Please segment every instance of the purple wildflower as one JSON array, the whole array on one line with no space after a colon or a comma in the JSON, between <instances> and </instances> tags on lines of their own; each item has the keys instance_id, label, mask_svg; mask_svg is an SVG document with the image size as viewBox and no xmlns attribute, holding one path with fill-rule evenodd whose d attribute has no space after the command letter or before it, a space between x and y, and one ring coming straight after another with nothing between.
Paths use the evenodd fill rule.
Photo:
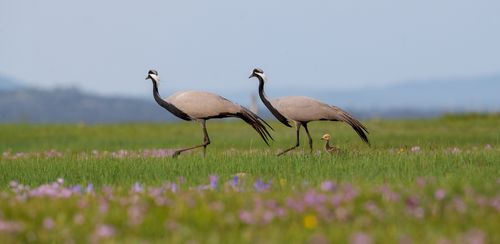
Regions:
<instances>
[{"instance_id":1,"label":"purple wildflower","mask_svg":"<svg viewBox=\"0 0 500 244\"><path fill-rule=\"evenodd\" d=\"M237 186L239 181L239 177L236 175L234 176L233 177L231 183L231 185L235 187Z\"/></svg>"},{"instance_id":2,"label":"purple wildflower","mask_svg":"<svg viewBox=\"0 0 500 244\"><path fill-rule=\"evenodd\" d=\"M94 188L92 183L89 183L86 188L85 192L88 193L93 193L94 192Z\"/></svg>"},{"instance_id":3,"label":"purple wildflower","mask_svg":"<svg viewBox=\"0 0 500 244\"><path fill-rule=\"evenodd\" d=\"M271 181L268 181L270 182L266 184L262 179L258 179L254 184L254 189L259 192L261 191L265 191L269 189L270 187Z\"/></svg>"},{"instance_id":4,"label":"purple wildflower","mask_svg":"<svg viewBox=\"0 0 500 244\"><path fill-rule=\"evenodd\" d=\"M212 189L216 189L217 187L218 181L218 177L215 175L210 175L209 178L210 186Z\"/></svg>"},{"instance_id":5,"label":"purple wildflower","mask_svg":"<svg viewBox=\"0 0 500 244\"><path fill-rule=\"evenodd\" d=\"M133 186L132 188L132 192L136 193L140 193L143 192L144 189L143 188L140 183L136 182Z\"/></svg>"},{"instance_id":6,"label":"purple wildflower","mask_svg":"<svg viewBox=\"0 0 500 244\"><path fill-rule=\"evenodd\" d=\"M82 192L82 188L81 185L76 185L71 187L71 192L76 193L74 194L78 194Z\"/></svg>"},{"instance_id":7,"label":"purple wildflower","mask_svg":"<svg viewBox=\"0 0 500 244\"><path fill-rule=\"evenodd\" d=\"M334 191L336 189L336 185L333 182L329 181L325 181L321 183L321 187L320 187L322 191Z\"/></svg>"},{"instance_id":8,"label":"purple wildflower","mask_svg":"<svg viewBox=\"0 0 500 244\"><path fill-rule=\"evenodd\" d=\"M170 185L170 190L174 193L176 193L178 191L178 187L177 184L173 183Z\"/></svg>"},{"instance_id":9,"label":"purple wildflower","mask_svg":"<svg viewBox=\"0 0 500 244\"><path fill-rule=\"evenodd\" d=\"M315 191L313 190L309 190L304 196L304 203L310 206L319 205L326 201L327 200L325 195L321 194L319 194Z\"/></svg>"}]
</instances>

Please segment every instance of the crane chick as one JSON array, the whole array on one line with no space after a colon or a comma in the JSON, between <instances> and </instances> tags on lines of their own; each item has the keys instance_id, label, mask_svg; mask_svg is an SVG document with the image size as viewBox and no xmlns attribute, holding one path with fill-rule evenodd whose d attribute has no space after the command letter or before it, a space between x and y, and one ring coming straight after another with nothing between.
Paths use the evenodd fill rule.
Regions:
<instances>
[{"instance_id":1,"label":"crane chick","mask_svg":"<svg viewBox=\"0 0 500 244\"><path fill-rule=\"evenodd\" d=\"M330 143L331 136L329 134L325 134L321 137L321 141L322 140L326 141L325 147L324 147L326 152L331 153L340 153L340 149L334 146L330 146L329 141Z\"/></svg>"}]
</instances>

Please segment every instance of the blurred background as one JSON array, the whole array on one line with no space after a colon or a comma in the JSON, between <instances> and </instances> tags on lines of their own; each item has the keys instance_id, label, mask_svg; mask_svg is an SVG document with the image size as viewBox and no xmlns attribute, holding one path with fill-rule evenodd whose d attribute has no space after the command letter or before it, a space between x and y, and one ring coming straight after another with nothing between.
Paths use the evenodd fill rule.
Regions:
<instances>
[{"instance_id":1,"label":"blurred background","mask_svg":"<svg viewBox=\"0 0 500 244\"><path fill-rule=\"evenodd\" d=\"M500 2L492 0L462 1L452 0L434 1L430 0L412 1L383 0L377 1L228 1L100 1L27 0L23 1L0 1L0 123L24 122L33 123L75 122L94 123L170 120L174 117L153 102L151 81L144 80L149 69L158 69L161 79L160 93L165 97L179 90L195 89L215 92L245 106L253 107L252 98L257 92L258 80L247 78L254 67L262 68L268 76L267 93L270 98L288 95L306 95L343 108L362 118L399 118L432 117L445 113L500 112ZM269 116L261 101L257 100L260 115Z\"/></svg>"}]
</instances>

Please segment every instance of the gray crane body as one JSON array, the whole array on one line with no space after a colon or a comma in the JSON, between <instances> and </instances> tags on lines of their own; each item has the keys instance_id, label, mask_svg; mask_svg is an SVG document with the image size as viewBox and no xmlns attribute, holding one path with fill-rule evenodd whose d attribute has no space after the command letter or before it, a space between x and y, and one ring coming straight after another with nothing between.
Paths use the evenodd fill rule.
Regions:
<instances>
[{"instance_id":1,"label":"gray crane body","mask_svg":"<svg viewBox=\"0 0 500 244\"><path fill-rule=\"evenodd\" d=\"M271 100L271 104L282 114L287 118L294 121L298 121L302 122L322 120L338 120L342 119L339 117L343 111L337 107L326 104L318 100L311 98L303 96L285 96L287 97L282 97Z\"/></svg>"},{"instance_id":2,"label":"gray crane body","mask_svg":"<svg viewBox=\"0 0 500 244\"><path fill-rule=\"evenodd\" d=\"M236 114L244 108L237 104L233 103L221 96L212 93L200 91L181 91L173 94L165 99L168 102L172 104L179 109L190 116L193 119L199 120L201 119L214 118L224 113L229 114Z\"/></svg>"}]
</instances>

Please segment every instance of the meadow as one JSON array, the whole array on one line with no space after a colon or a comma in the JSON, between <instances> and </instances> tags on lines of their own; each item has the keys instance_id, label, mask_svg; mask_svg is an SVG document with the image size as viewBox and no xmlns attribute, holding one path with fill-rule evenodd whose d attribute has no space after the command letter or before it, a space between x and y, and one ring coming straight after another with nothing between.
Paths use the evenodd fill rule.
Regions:
<instances>
[{"instance_id":1,"label":"meadow","mask_svg":"<svg viewBox=\"0 0 500 244\"><path fill-rule=\"evenodd\" d=\"M339 123L317 122L311 124L310 129L315 143L313 153L309 155L305 133L301 135L301 148L281 157L276 157L275 153L294 144L294 130L272 122L274 142L268 148L250 127L237 121L209 121L207 125L211 141L205 159L199 150L184 154L173 160L170 156L172 149L200 143L203 135L198 124L182 122L158 124L76 125L0 125L0 242L43 242L72 243L101 242L240 243L500 243L500 115L468 115L422 120L370 120L364 122L370 131L371 147L365 145L349 127ZM342 153L333 155L323 152L323 141L319 140L324 133L332 134L332 143L342 149Z\"/></svg>"}]
</instances>

